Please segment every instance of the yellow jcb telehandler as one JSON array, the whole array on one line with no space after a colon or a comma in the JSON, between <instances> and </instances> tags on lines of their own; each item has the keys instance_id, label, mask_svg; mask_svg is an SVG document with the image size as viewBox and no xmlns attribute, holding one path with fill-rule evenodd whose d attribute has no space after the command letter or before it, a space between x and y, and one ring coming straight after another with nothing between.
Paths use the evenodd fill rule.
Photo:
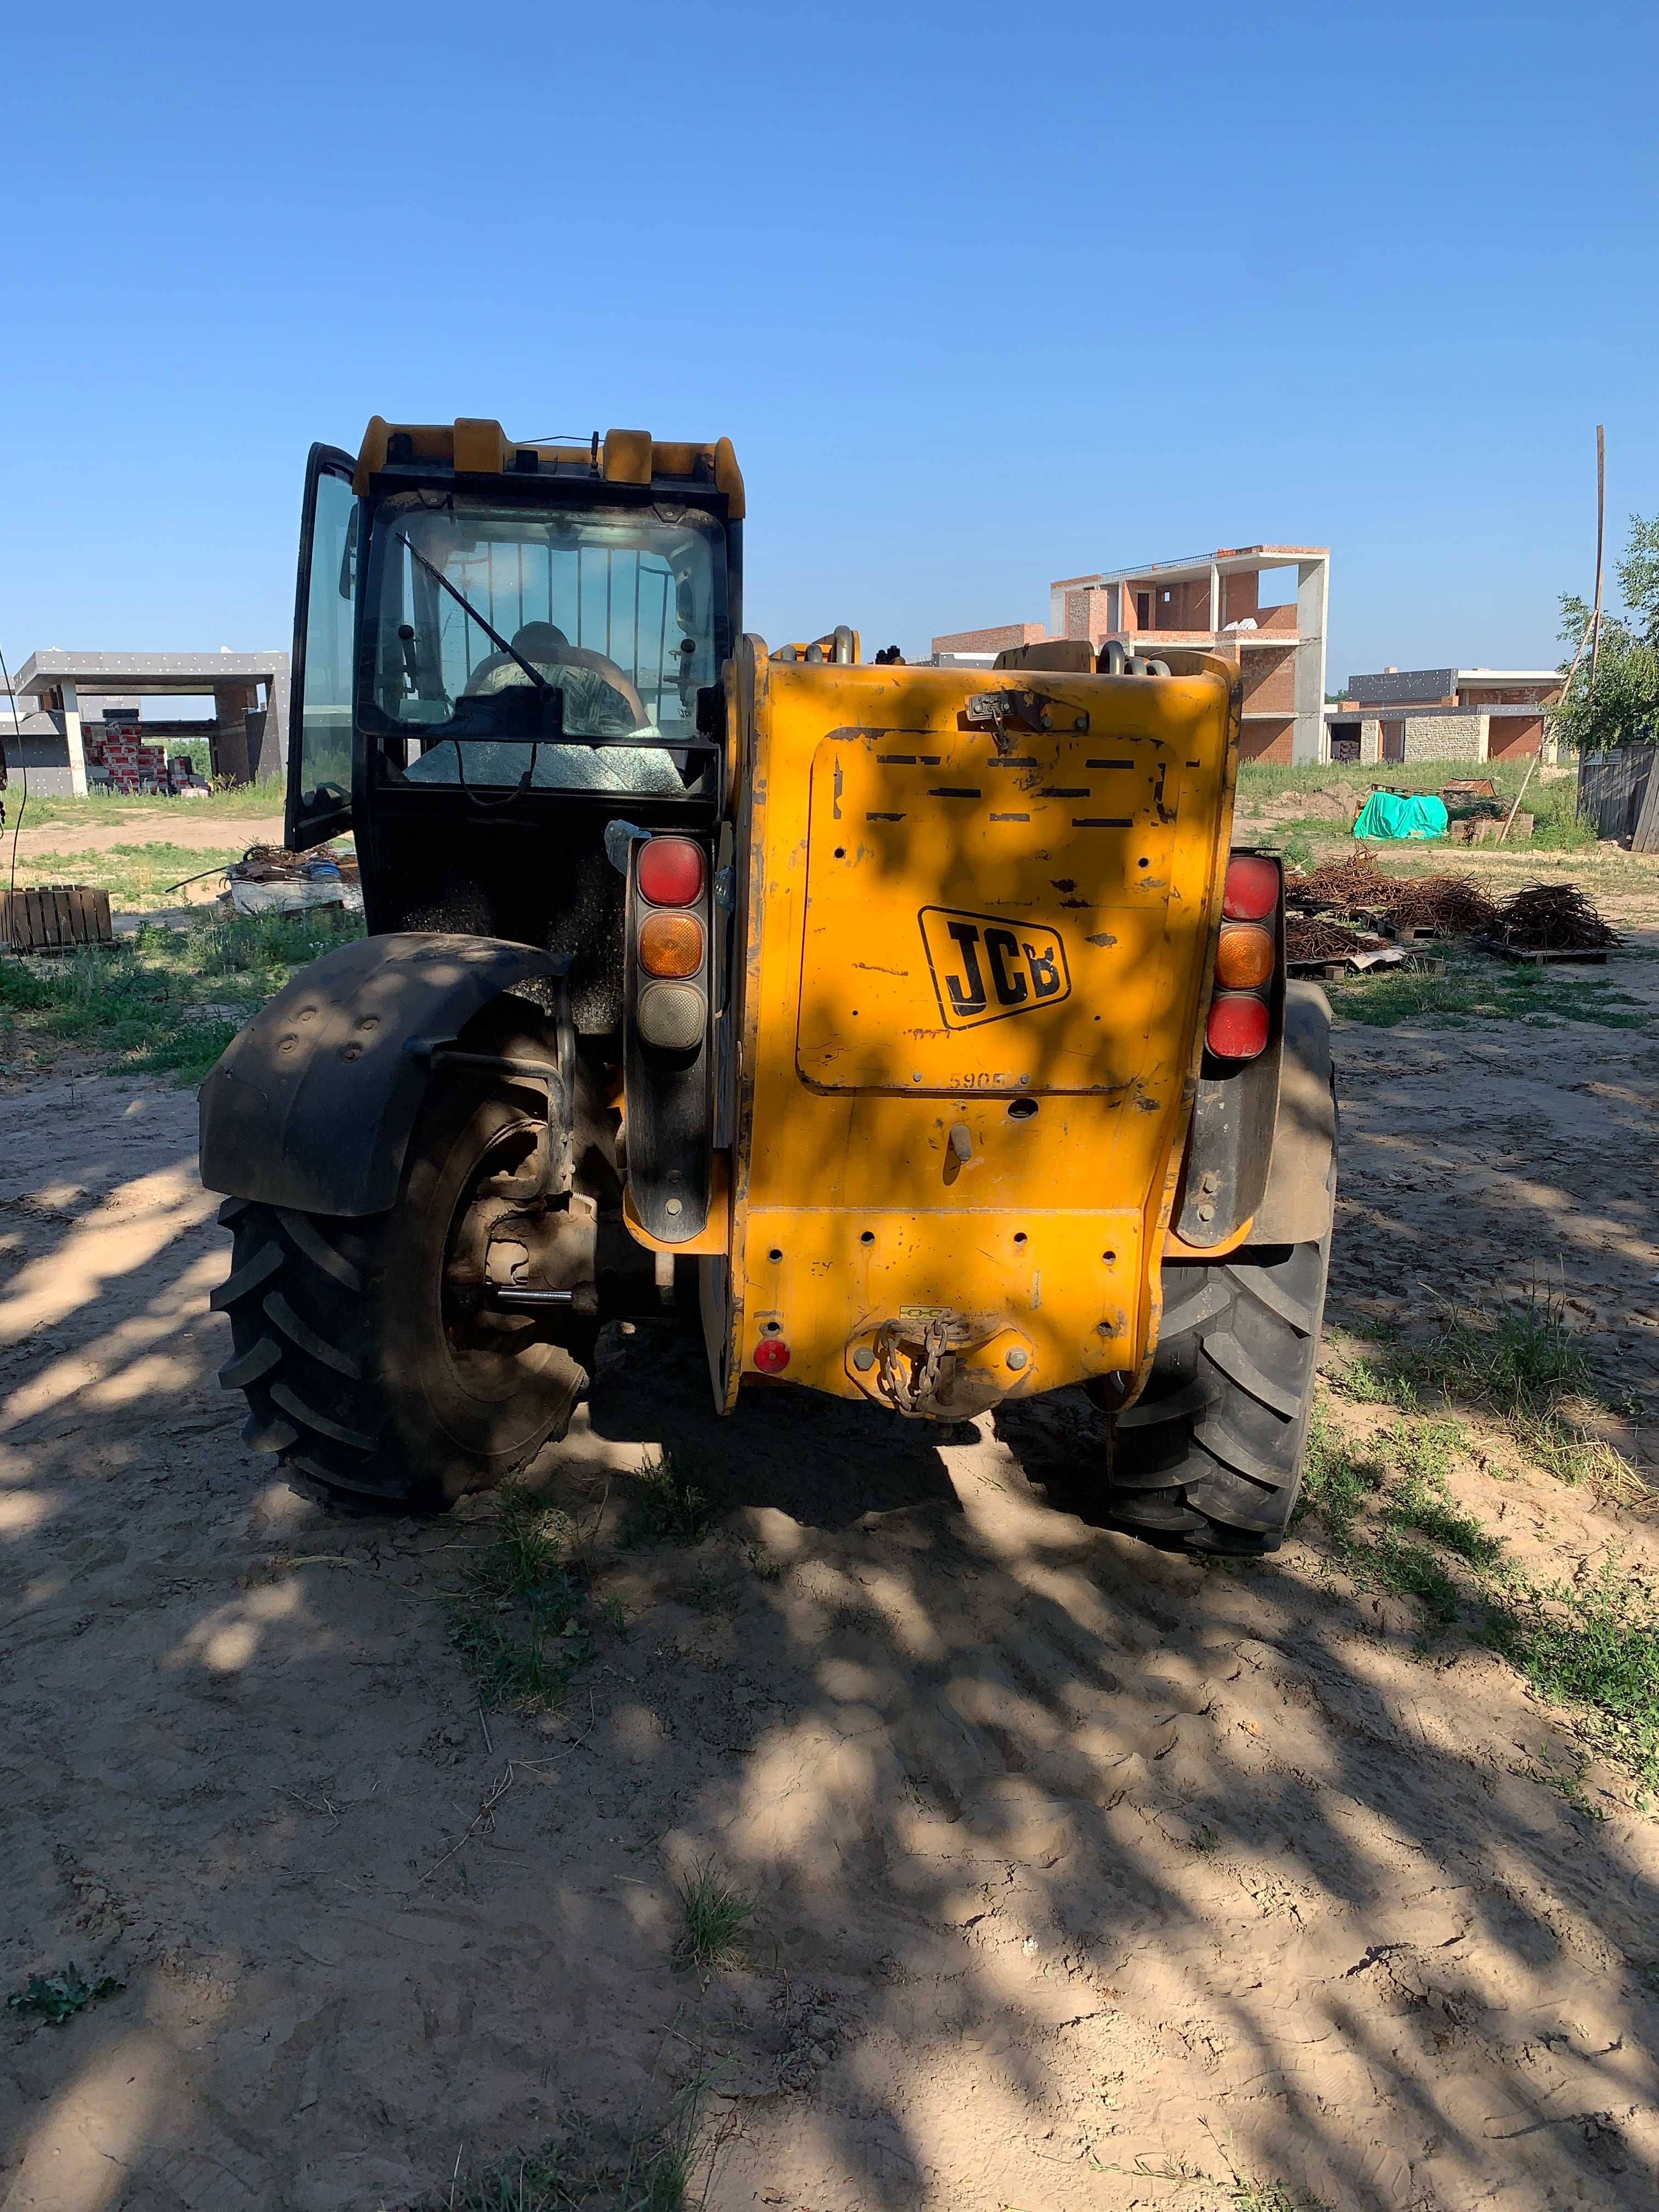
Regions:
<instances>
[{"instance_id":1,"label":"yellow jcb telehandler","mask_svg":"<svg viewBox=\"0 0 1659 2212\"><path fill-rule=\"evenodd\" d=\"M717 1406L734 1412L746 1386L810 1388L927 1421L961 1423L1010 1400L1083 1384L1103 1413L1100 1516L1164 1544L1217 1553L1273 1549L1295 1499L1325 1293L1336 1157L1327 1006L1316 988L1285 981L1281 869L1271 855L1229 850L1240 722L1237 671L1221 659L1056 641L1005 654L989 672L863 664L851 629L771 651L741 625L743 482L729 441L672 443L615 429L586 445L514 445L492 421L396 426L374 419L357 454L314 447L304 490L286 835L295 848L355 832L369 933L307 969L235 1039L202 1090L201 1170L234 1234L226 1382L248 1396L247 1443L331 1491L429 1510L510 1475L567 1428L606 1318L676 1306L702 1327Z\"/></svg>"}]
</instances>

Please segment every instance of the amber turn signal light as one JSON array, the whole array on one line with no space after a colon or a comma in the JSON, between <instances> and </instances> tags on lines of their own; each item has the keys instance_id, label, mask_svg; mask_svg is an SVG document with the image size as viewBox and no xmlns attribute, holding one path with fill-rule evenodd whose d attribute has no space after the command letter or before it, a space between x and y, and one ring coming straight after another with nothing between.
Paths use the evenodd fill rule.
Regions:
<instances>
[{"instance_id":1,"label":"amber turn signal light","mask_svg":"<svg viewBox=\"0 0 1659 2212\"><path fill-rule=\"evenodd\" d=\"M1279 867L1273 861L1259 856L1246 854L1232 857L1226 870L1224 890L1224 915L1230 921L1261 921L1273 913L1278 901L1280 881Z\"/></svg>"},{"instance_id":2,"label":"amber turn signal light","mask_svg":"<svg viewBox=\"0 0 1659 2212\"><path fill-rule=\"evenodd\" d=\"M653 977L684 978L696 975L703 963L704 931L699 916L688 911L658 911L647 915L639 933L638 945L640 965Z\"/></svg>"},{"instance_id":3,"label":"amber turn signal light","mask_svg":"<svg viewBox=\"0 0 1659 2212\"><path fill-rule=\"evenodd\" d=\"M1274 966L1274 942L1271 932L1257 925L1228 925L1221 930L1215 965L1216 981L1225 989L1257 990L1270 981Z\"/></svg>"}]
</instances>

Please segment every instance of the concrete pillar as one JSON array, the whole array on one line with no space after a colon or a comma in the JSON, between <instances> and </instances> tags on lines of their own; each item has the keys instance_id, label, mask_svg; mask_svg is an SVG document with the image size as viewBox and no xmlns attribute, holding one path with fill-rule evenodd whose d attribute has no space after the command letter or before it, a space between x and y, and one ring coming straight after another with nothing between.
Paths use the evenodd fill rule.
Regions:
<instances>
[{"instance_id":1,"label":"concrete pillar","mask_svg":"<svg viewBox=\"0 0 1659 2212\"><path fill-rule=\"evenodd\" d=\"M246 785L251 780L246 716L256 698L253 685L242 682L214 685L216 719L212 750L216 770L234 785Z\"/></svg>"},{"instance_id":2,"label":"concrete pillar","mask_svg":"<svg viewBox=\"0 0 1659 2212\"><path fill-rule=\"evenodd\" d=\"M1220 572L1217 564L1213 562L1210 564L1209 580L1209 610L1207 627L1212 635L1219 632L1222 627L1222 607Z\"/></svg>"},{"instance_id":3,"label":"concrete pillar","mask_svg":"<svg viewBox=\"0 0 1659 2212\"><path fill-rule=\"evenodd\" d=\"M289 659L287 653L276 657L267 688L267 714L266 739L261 763L269 769L273 764L285 770L288 757L289 695Z\"/></svg>"},{"instance_id":4,"label":"concrete pillar","mask_svg":"<svg viewBox=\"0 0 1659 2212\"><path fill-rule=\"evenodd\" d=\"M61 686L71 793L77 796L87 796L88 784L78 694L74 684L66 681Z\"/></svg>"},{"instance_id":5,"label":"concrete pillar","mask_svg":"<svg viewBox=\"0 0 1659 2212\"><path fill-rule=\"evenodd\" d=\"M1326 637L1328 592L1328 560L1321 558L1297 563L1297 627L1299 640L1295 656L1294 688L1295 720L1292 734L1292 762L1315 763L1325 757L1326 743L1323 703L1326 684Z\"/></svg>"}]
</instances>

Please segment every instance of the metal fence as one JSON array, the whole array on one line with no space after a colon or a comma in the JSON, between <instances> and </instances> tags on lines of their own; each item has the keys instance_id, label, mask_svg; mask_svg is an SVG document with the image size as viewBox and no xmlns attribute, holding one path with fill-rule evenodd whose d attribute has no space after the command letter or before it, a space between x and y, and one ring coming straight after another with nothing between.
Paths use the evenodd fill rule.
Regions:
<instances>
[{"instance_id":1,"label":"metal fence","mask_svg":"<svg viewBox=\"0 0 1659 2212\"><path fill-rule=\"evenodd\" d=\"M1628 844L1634 852L1659 851L1659 776L1654 773L1658 746L1650 744L1615 747L1603 752L1580 754L1577 780L1577 811L1595 828L1599 837Z\"/></svg>"}]
</instances>

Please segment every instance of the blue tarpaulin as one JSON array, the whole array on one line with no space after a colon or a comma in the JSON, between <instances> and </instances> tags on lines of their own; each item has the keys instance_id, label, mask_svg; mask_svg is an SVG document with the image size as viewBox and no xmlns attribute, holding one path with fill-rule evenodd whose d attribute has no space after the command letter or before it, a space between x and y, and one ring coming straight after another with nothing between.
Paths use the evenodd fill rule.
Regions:
<instances>
[{"instance_id":1,"label":"blue tarpaulin","mask_svg":"<svg viewBox=\"0 0 1659 2212\"><path fill-rule=\"evenodd\" d=\"M1353 835L1357 837L1395 840L1430 838L1447 834L1449 812L1441 799L1431 794L1401 795L1379 790L1371 793L1356 820Z\"/></svg>"}]
</instances>

